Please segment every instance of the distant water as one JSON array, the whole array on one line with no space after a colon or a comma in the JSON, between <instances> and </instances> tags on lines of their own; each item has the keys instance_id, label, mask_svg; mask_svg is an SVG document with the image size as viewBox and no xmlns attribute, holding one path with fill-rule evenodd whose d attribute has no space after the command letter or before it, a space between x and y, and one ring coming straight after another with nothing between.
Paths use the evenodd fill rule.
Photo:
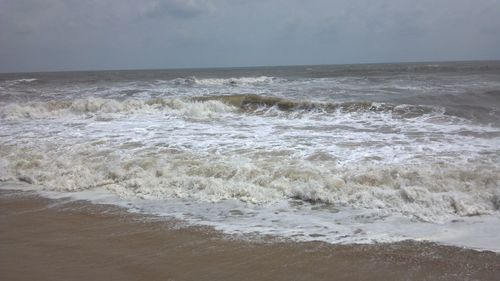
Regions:
<instances>
[{"instance_id":1,"label":"distant water","mask_svg":"<svg viewBox=\"0 0 500 281\"><path fill-rule=\"evenodd\" d=\"M0 74L0 179L4 188L24 186L51 196L68 196L121 205L136 211L176 217L195 223L209 225L231 234L269 234L301 240L320 240L332 243L362 243L398 241L406 239L429 240L481 249L500 250L500 62L452 62L446 63L391 64L207 69Z\"/></svg>"}]
</instances>

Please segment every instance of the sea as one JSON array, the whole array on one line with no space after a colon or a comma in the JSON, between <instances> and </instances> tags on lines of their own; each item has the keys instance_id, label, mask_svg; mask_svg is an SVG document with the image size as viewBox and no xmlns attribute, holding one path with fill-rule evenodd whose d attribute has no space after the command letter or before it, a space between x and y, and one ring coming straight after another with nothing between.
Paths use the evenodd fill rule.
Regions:
<instances>
[{"instance_id":1,"label":"sea","mask_svg":"<svg viewBox=\"0 0 500 281\"><path fill-rule=\"evenodd\" d=\"M266 237L296 241L321 241L334 244L387 243L406 240L427 241L481 250L500 251L500 61L446 62L193 69L101 71L0 74L0 188L29 190L46 197L88 201L97 204L114 204L133 212L182 220L190 225L210 226L232 237L251 239Z\"/></svg>"}]
</instances>

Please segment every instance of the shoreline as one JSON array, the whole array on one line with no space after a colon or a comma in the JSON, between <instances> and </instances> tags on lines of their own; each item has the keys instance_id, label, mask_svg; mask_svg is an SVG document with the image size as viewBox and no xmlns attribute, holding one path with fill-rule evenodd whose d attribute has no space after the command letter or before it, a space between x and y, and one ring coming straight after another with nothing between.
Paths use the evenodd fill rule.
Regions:
<instances>
[{"instance_id":1,"label":"shoreline","mask_svg":"<svg viewBox=\"0 0 500 281\"><path fill-rule=\"evenodd\" d=\"M6 280L87 280L92 279L123 280L354 280L496 280L500 274L500 255L493 252L471 250L425 242L404 241L399 243L364 245L335 245L319 242L261 241L232 239L208 227L187 226L175 220L130 213L119 207L107 205L94 205L88 202L47 199L30 192L0 189L0 271Z\"/></svg>"}]
</instances>

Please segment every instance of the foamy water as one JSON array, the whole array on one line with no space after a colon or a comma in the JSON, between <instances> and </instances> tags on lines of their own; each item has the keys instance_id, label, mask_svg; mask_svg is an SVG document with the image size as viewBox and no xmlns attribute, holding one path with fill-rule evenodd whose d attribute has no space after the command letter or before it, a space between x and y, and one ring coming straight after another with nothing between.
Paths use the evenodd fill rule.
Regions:
<instances>
[{"instance_id":1,"label":"foamy water","mask_svg":"<svg viewBox=\"0 0 500 281\"><path fill-rule=\"evenodd\" d=\"M71 196L96 202L117 204L137 211L180 218L192 223L210 225L231 234L269 234L301 240L320 240L332 243L365 243L398 241L406 239L429 240L481 249L500 251L500 131L500 64L492 63L452 63L439 66L411 65L328 66L239 69L117 72L64 73L0 76L0 179L5 182L1 187L18 186L38 190L48 196Z\"/></svg>"}]
</instances>

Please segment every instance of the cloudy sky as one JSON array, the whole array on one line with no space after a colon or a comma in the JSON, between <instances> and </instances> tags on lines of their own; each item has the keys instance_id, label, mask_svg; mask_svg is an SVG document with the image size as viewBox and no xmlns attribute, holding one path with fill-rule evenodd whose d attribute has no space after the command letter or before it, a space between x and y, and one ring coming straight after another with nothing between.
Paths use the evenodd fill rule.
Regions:
<instances>
[{"instance_id":1,"label":"cloudy sky","mask_svg":"<svg viewBox=\"0 0 500 281\"><path fill-rule=\"evenodd\" d=\"M0 72L73 70L161 68L275 65L418 61L451 60L500 59L500 0L202 0L0 0Z\"/></svg>"}]
</instances>

